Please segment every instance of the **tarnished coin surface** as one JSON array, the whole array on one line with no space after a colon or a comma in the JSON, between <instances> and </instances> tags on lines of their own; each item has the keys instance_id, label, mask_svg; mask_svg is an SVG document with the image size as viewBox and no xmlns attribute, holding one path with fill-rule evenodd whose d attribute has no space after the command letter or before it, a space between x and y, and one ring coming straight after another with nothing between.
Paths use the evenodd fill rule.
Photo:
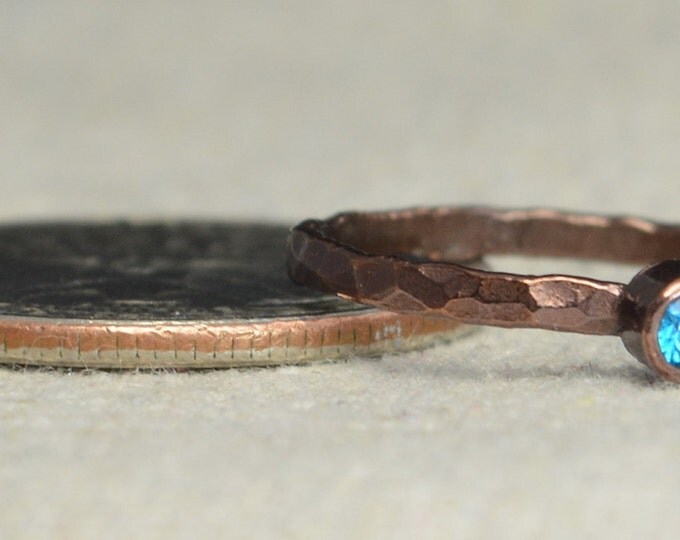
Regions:
<instances>
[{"instance_id":1,"label":"tarnished coin surface","mask_svg":"<svg viewBox=\"0 0 680 540\"><path fill-rule=\"evenodd\" d=\"M293 363L421 347L460 328L457 323L382 312L294 285L285 271L286 226L256 223L119 223L103 224L37 224L0 227L0 362L16 364L114 368L219 367Z\"/></svg>"}]
</instances>

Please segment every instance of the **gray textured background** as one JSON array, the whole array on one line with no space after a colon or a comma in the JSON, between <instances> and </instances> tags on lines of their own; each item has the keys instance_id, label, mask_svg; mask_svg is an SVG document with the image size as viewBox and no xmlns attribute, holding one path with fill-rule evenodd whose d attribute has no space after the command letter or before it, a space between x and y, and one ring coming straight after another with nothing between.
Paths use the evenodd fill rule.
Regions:
<instances>
[{"instance_id":1,"label":"gray textured background","mask_svg":"<svg viewBox=\"0 0 680 540\"><path fill-rule=\"evenodd\" d=\"M258 218L289 221L351 208L384 208L436 203L491 203L506 206L544 205L677 219L680 124L680 8L676 1L604 1L316 2L9 2L0 2L0 221L19 221L59 217ZM522 331L482 330L464 340L421 353L308 367L187 374L44 373L0 370L0 538L183 537L282 538L673 538L680 525L676 496L680 487L680 390L651 381L616 340ZM513 270L564 270L627 279L634 270L595 265L510 261Z\"/></svg>"}]
</instances>

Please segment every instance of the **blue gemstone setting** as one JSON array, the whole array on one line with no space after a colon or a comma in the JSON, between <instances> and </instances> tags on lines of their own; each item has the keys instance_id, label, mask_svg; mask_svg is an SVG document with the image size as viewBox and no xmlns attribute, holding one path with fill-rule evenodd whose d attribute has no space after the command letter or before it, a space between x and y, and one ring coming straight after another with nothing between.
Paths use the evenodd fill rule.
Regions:
<instances>
[{"instance_id":1,"label":"blue gemstone setting","mask_svg":"<svg viewBox=\"0 0 680 540\"><path fill-rule=\"evenodd\" d=\"M670 303L667 307L659 326L658 335L658 344L666 362L672 366L676 367L680 367L680 298Z\"/></svg>"}]
</instances>

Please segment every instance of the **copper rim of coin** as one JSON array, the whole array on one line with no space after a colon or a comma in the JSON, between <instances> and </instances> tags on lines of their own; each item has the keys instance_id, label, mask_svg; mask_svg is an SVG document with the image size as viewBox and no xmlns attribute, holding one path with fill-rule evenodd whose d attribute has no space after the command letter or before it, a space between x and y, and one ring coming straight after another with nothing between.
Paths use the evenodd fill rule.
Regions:
<instances>
[{"instance_id":1,"label":"copper rim of coin","mask_svg":"<svg viewBox=\"0 0 680 540\"><path fill-rule=\"evenodd\" d=\"M304 363L348 357L354 354L368 356L425 347L462 331L461 323L376 310L365 310L348 315L221 323L217 322L163 322L123 323L112 321L55 321L44 319L16 318L0 319L0 362L15 365L113 369L140 368L144 369L249 367Z\"/></svg>"}]
</instances>

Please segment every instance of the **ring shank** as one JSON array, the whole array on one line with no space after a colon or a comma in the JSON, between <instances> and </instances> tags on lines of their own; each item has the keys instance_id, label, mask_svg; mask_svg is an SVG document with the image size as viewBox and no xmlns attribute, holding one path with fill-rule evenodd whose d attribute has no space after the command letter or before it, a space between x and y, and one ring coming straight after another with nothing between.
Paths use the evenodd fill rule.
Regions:
<instances>
[{"instance_id":1,"label":"ring shank","mask_svg":"<svg viewBox=\"0 0 680 540\"><path fill-rule=\"evenodd\" d=\"M624 288L622 284L563 275L531 276L484 271L460 264L491 254L508 254L567 257L642 264L680 256L680 228L629 217L607 217L566 213L550 210L502 210L460 207L409 210L373 213L344 213L324 221L308 220L293 228L289 240L289 272L296 282L388 310L457 319L462 322L495 326L535 328L599 335L619 335L622 331L620 311Z\"/></svg>"}]
</instances>

